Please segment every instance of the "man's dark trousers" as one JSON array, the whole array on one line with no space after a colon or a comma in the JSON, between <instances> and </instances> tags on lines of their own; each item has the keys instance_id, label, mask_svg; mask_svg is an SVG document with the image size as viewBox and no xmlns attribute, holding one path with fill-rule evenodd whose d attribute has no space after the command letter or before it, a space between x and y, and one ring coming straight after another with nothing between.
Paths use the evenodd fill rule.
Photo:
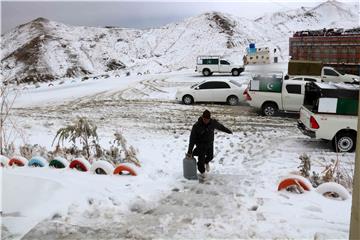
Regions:
<instances>
[{"instance_id":1,"label":"man's dark trousers","mask_svg":"<svg viewBox=\"0 0 360 240\"><path fill-rule=\"evenodd\" d=\"M206 172L205 171L205 164L209 163L213 158L213 142L210 143L197 145L193 152L194 157L195 156L198 156L198 161L197 163L199 172L202 173Z\"/></svg>"}]
</instances>

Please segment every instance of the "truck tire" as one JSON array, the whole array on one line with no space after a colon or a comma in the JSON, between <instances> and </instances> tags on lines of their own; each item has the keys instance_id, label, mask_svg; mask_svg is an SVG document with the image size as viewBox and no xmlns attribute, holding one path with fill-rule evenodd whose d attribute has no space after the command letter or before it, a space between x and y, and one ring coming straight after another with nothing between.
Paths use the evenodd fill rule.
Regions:
<instances>
[{"instance_id":1,"label":"truck tire","mask_svg":"<svg viewBox=\"0 0 360 240\"><path fill-rule=\"evenodd\" d=\"M114 170L114 168L111 163L103 160L99 160L94 162L93 163L90 170L92 173L102 175L112 175Z\"/></svg>"},{"instance_id":2,"label":"truck tire","mask_svg":"<svg viewBox=\"0 0 360 240\"><path fill-rule=\"evenodd\" d=\"M274 103L264 103L262 107L262 114L265 116L274 116L277 112L278 108L276 104Z\"/></svg>"},{"instance_id":3,"label":"truck tire","mask_svg":"<svg viewBox=\"0 0 360 240\"><path fill-rule=\"evenodd\" d=\"M238 104L239 102L239 101L238 97L234 96L229 96L227 99L227 103L232 106L234 106Z\"/></svg>"},{"instance_id":4,"label":"truck tire","mask_svg":"<svg viewBox=\"0 0 360 240\"><path fill-rule=\"evenodd\" d=\"M190 95L185 95L184 97L183 95L182 102L186 105L191 105L194 101L193 97Z\"/></svg>"},{"instance_id":5,"label":"truck tire","mask_svg":"<svg viewBox=\"0 0 360 240\"><path fill-rule=\"evenodd\" d=\"M316 189L316 193L317 192L324 196L328 193L335 193L338 197L334 199L341 198L341 200L347 200L351 198L351 196L347 190L341 185L337 183L333 182L328 182L320 184ZM330 194L329 196L331 196Z\"/></svg>"},{"instance_id":6,"label":"truck tire","mask_svg":"<svg viewBox=\"0 0 360 240\"><path fill-rule=\"evenodd\" d=\"M48 165L48 164L47 160L40 156L36 156L36 157L31 158L29 162L28 161L28 166L31 167L44 167Z\"/></svg>"},{"instance_id":7,"label":"truck tire","mask_svg":"<svg viewBox=\"0 0 360 240\"><path fill-rule=\"evenodd\" d=\"M75 169L79 171L86 172L87 172L91 169L91 165L88 160L87 160L83 158L78 158L71 161L71 162L69 166L70 169Z\"/></svg>"},{"instance_id":8,"label":"truck tire","mask_svg":"<svg viewBox=\"0 0 360 240\"><path fill-rule=\"evenodd\" d=\"M210 76L211 75L211 71L209 69L205 68L205 70L204 68L202 72L204 76Z\"/></svg>"},{"instance_id":9,"label":"truck tire","mask_svg":"<svg viewBox=\"0 0 360 240\"><path fill-rule=\"evenodd\" d=\"M240 74L240 73L239 69L232 69L232 76L239 76Z\"/></svg>"},{"instance_id":10,"label":"truck tire","mask_svg":"<svg viewBox=\"0 0 360 240\"><path fill-rule=\"evenodd\" d=\"M356 134L353 132L341 132L343 133L339 133L334 137L333 142L333 147L335 152L352 152L355 150L356 146Z\"/></svg>"}]
</instances>

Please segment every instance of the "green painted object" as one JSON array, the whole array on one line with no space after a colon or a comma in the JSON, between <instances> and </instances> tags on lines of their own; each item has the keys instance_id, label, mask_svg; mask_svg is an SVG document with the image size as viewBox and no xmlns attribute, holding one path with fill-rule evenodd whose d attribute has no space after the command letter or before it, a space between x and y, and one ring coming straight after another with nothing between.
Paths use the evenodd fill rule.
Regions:
<instances>
[{"instance_id":1,"label":"green painted object","mask_svg":"<svg viewBox=\"0 0 360 240\"><path fill-rule=\"evenodd\" d=\"M62 162L55 159L53 160L49 163L50 168L51 167L58 168L65 168L65 166Z\"/></svg>"},{"instance_id":2,"label":"green painted object","mask_svg":"<svg viewBox=\"0 0 360 240\"><path fill-rule=\"evenodd\" d=\"M351 99L339 98L337 102L337 107L336 112L337 114L346 115L357 115L358 113L358 100L356 99Z\"/></svg>"}]
</instances>

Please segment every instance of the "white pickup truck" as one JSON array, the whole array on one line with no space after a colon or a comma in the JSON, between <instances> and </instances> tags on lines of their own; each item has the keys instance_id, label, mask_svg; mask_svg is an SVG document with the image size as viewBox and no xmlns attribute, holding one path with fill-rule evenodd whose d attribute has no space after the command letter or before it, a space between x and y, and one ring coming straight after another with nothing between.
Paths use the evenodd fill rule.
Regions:
<instances>
[{"instance_id":1,"label":"white pickup truck","mask_svg":"<svg viewBox=\"0 0 360 240\"><path fill-rule=\"evenodd\" d=\"M334 82L338 83L342 82L349 83L359 83L360 77L356 75L348 74L344 74L336 70L335 68L327 66L323 66L323 63L319 61L312 61L294 60L290 60L288 64L288 73L289 77L293 78L298 76L315 77L320 77L322 82Z\"/></svg>"},{"instance_id":2,"label":"white pickup truck","mask_svg":"<svg viewBox=\"0 0 360 240\"><path fill-rule=\"evenodd\" d=\"M355 150L356 144L357 129L358 117L357 118L358 103L359 85L318 83L309 83L306 87L304 103L300 110L300 117L298 121L298 127L304 134L313 138L331 141L334 151L339 152L351 152Z\"/></svg>"},{"instance_id":3,"label":"white pickup truck","mask_svg":"<svg viewBox=\"0 0 360 240\"><path fill-rule=\"evenodd\" d=\"M227 60L223 59L219 56L200 56L198 57L197 58L197 63L196 70L194 71L201 73L205 76L210 76L214 73L230 73L234 76L239 76L241 72L245 70L244 66L239 65L235 65L231 63Z\"/></svg>"},{"instance_id":4,"label":"white pickup truck","mask_svg":"<svg viewBox=\"0 0 360 240\"><path fill-rule=\"evenodd\" d=\"M300 80L283 80L282 73L271 73L273 74L259 75L255 76L250 82L248 87L243 94L246 100L251 106L256 108L261 109L262 114L266 116L271 116L275 115L278 111L291 112L299 112L300 108L303 104L305 88L306 81Z\"/></svg>"},{"instance_id":5,"label":"white pickup truck","mask_svg":"<svg viewBox=\"0 0 360 240\"><path fill-rule=\"evenodd\" d=\"M359 83L359 81L360 77L356 75L346 74L344 74L338 71L331 67L323 67L321 71L321 80L324 82L333 82L338 83L342 82L347 83Z\"/></svg>"}]
</instances>

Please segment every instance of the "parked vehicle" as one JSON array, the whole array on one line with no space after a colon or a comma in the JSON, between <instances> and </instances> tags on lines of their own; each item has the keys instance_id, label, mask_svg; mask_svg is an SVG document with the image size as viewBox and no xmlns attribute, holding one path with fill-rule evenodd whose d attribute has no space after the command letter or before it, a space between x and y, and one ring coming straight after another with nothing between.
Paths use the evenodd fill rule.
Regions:
<instances>
[{"instance_id":1,"label":"parked vehicle","mask_svg":"<svg viewBox=\"0 0 360 240\"><path fill-rule=\"evenodd\" d=\"M323 82L334 82L338 83L342 82L347 83L359 84L359 76L350 74L344 74L338 71L331 67L323 67L321 73L321 78Z\"/></svg>"},{"instance_id":2,"label":"parked vehicle","mask_svg":"<svg viewBox=\"0 0 360 240\"><path fill-rule=\"evenodd\" d=\"M200 83L195 84L188 88L178 89L176 96L176 100L188 105L197 102L225 102L231 105L237 105L242 96L241 91L242 93L241 84L233 80L207 80Z\"/></svg>"},{"instance_id":3,"label":"parked vehicle","mask_svg":"<svg viewBox=\"0 0 360 240\"><path fill-rule=\"evenodd\" d=\"M305 93L304 106L301 107L300 112L300 117L298 121L298 127L304 134L313 138L331 141L335 152L351 152L355 150L357 133L359 85L341 84L317 83L308 83L305 88Z\"/></svg>"},{"instance_id":4,"label":"parked vehicle","mask_svg":"<svg viewBox=\"0 0 360 240\"><path fill-rule=\"evenodd\" d=\"M348 74L344 74L338 71L332 67L322 65L324 64L320 61L308 61L294 60L290 60L288 64L288 75L291 77L296 77L300 75L303 76L307 76L320 77L321 81L326 82L336 82L355 83L359 83L359 76L355 75Z\"/></svg>"},{"instance_id":5,"label":"parked vehicle","mask_svg":"<svg viewBox=\"0 0 360 240\"><path fill-rule=\"evenodd\" d=\"M275 115L278 111L291 112L299 112L301 107L303 103L305 88L306 81L300 80L283 80L282 73L272 73L270 74L264 74L255 76L250 82L248 88L244 91L244 95L246 100L251 106L256 108L261 109L262 114L266 116L271 116Z\"/></svg>"},{"instance_id":6,"label":"parked vehicle","mask_svg":"<svg viewBox=\"0 0 360 240\"><path fill-rule=\"evenodd\" d=\"M241 72L245 70L244 66L231 64L229 60L223 59L219 56L199 56L197 59L197 63L196 70L194 71L201 73L205 76L210 76L214 73L230 73L234 76L239 76Z\"/></svg>"}]
</instances>

